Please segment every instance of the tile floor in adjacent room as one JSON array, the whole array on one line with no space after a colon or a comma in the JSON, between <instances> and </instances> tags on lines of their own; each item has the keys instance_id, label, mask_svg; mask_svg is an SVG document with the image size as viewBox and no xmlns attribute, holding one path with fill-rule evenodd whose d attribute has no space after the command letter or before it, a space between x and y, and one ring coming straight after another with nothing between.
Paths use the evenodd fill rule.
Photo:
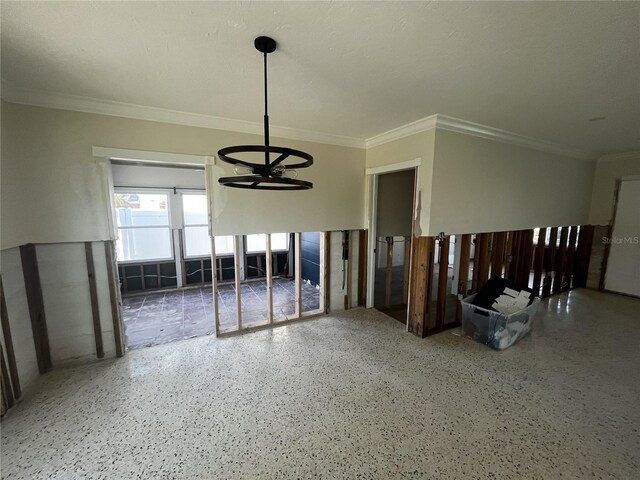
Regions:
<instances>
[{"instance_id":1,"label":"tile floor in adjacent room","mask_svg":"<svg viewBox=\"0 0 640 480\"><path fill-rule=\"evenodd\" d=\"M161 344L192 337L212 334L215 330L212 291L211 286L172 290L125 297L123 299L123 316L129 349ZM266 323L268 319L266 279L241 283L242 320L244 326ZM273 290L274 320L286 320L295 313L295 283L293 279L275 277L272 282ZM236 326L236 290L234 284L223 284L218 286L218 302L220 327L224 330ZM319 290L310 284L302 283L302 307L303 313L319 309Z\"/></svg>"},{"instance_id":2,"label":"tile floor in adjacent room","mask_svg":"<svg viewBox=\"0 0 640 480\"><path fill-rule=\"evenodd\" d=\"M334 478L341 479L474 478L527 479L640 478L640 299L582 290L543 300L532 333L503 353L446 332L422 340L408 333L400 323L374 310L360 309L227 338L201 337L129 352L125 358L52 371L41 377L26 398L2 420L2 474L4 479L283 479Z\"/></svg>"}]
</instances>

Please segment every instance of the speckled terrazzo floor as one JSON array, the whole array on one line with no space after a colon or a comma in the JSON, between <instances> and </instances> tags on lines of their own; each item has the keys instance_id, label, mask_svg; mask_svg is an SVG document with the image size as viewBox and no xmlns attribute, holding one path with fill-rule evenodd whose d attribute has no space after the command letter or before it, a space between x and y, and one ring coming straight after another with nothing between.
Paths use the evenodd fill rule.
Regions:
<instances>
[{"instance_id":1,"label":"speckled terrazzo floor","mask_svg":"<svg viewBox=\"0 0 640 480\"><path fill-rule=\"evenodd\" d=\"M54 371L42 377L36 390L2 421L2 474L5 479L118 479L151 478L175 479L332 478L348 479L463 478L613 478L640 478L640 322L637 315L640 300L588 291L576 291L543 302L532 334L501 353L447 332L422 340L404 332L402 324L377 312L363 309L229 338L202 337L130 352L124 359Z\"/></svg>"}]
</instances>

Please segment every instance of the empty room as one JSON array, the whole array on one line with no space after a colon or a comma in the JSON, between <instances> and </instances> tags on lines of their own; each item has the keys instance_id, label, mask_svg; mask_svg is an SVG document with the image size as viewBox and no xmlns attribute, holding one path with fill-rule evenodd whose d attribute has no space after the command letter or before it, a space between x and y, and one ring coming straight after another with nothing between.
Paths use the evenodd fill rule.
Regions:
<instances>
[{"instance_id":1,"label":"empty room","mask_svg":"<svg viewBox=\"0 0 640 480\"><path fill-rule=\"evenodd\" d=\"M291 479L640 478L640 2L206 1L0 1L1 31L0 257L1 479Z\"/></svg>"}]
</instances>

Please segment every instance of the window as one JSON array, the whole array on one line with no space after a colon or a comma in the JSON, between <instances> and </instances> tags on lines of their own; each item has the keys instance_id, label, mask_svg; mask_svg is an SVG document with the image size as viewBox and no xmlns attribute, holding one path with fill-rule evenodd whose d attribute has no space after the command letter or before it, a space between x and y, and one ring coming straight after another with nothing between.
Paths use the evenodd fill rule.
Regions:
<instances>
[{"instance_id":1,"label":"window","mask_svg":"<svg viewBox=\"0 0 640 480\"><path fill-rule=\"evenodd\" d=\"M183 194L182 199L184 226L184 241L185 257L190 257L207 256L211 254L210 238L208 234L207 201L205 194Z\"/></svg>"},{"instance_id":2,"label":"window","mask_svg":"<svg viewBox=\"0 0 640 480\"><path fill-rule=\"evenodd\" d=\"M233 255L234 253L234 236L215 236L215 242L216 256Z\"/></svg>"},{"instance_id":3,"label":"window","mask_svg":"<svg viewBox=\"0 0 640 480\"><path fill-rule=\"evenodd\" d=\"M118 229L117 254L119 261L140 261L173 259L168 203L168 198L166 194L152 193L120 192L115 194L116 216Z\"/></svg>"},{"instance_id":4,"label":"window","mask_svg":"<svg viewBox=\"0 0 640 480\"><path fill-rule=\"evenodd\" d=\"M247 253L261 253L266 251L266 234L246 235L246 245ZM271 235L271 248L272 252L281 251L288 251L289 247L289 234L285 233L275 233Z\"/></svg>"}]
</instances>

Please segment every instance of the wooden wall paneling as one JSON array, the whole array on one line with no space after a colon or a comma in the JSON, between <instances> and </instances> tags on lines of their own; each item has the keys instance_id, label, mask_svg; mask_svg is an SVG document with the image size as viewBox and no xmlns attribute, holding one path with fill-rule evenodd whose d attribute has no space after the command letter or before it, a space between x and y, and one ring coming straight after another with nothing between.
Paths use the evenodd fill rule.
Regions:
<instances>
[{"instance_id":1,"label":"wooden wall paneling","mask_svg":"<svg viewBox=\"0 0 640 480\"><path fill-rule=\"evenodd\" d=\"M510 232L511 240L511 248L509 254L509 265L508 274L507 278L512 282L516 282L517 280L520 262L521 236L522 238L521 231L514 231Z\"/></svg>"},{"instance_id":2,"label":"wooden wall paneling","mask_svg":"<svg viewBox=\"0 0 640 480\"><path fill-rule=\"evenodd\" d=\"M117 264L115 254L115 245L113 241L105 241L104 244L108 283L110 302L116 349L116 353L117 357L122 357L125 353L125 348L124 327L120 305L119 294L119 278L117 274Z\"/></svg>"},{"instance_id":3,"label":"wooden wall paneling","mask_svg":"<svg viewBox=\"0 0 640 480\"><path fill-rule=\"evenodd\" d=\"M458 297L456 311L456 321L461 323L462 309L460 299L467 296L468 286L468 280L470 256L471 236L470 234L465 234L461 236L461 242L458 277L458 291L457 289Z\"/></svg>"},{"instance_id":4,"label":"wooden wall paneling","mask_svg":"<svg viewBox=\"0 0 640 480\"><path fill-rule=\"evenodd\" d=\"M92 316L94 331L94 336L96 348L96 354L98 358L104 358L104 349L99 309L98 298L95 274L95 266L93 256L93 251L92 242L89 241L84 243L89 287L89 291L91 304Z\"/></svg>"},{"instance_id":5,"label":"wooden wall paneling","mask_svg":"<svg viewBox=\"0 0 640 480\"><path fill-rule=\"evenodd\" d=\"M545 274L542 296L545 297L550 295L553 278L555 274L555 257L558 235L558 227L551 227L550 232L549 243L548 247Z\"/></svg>"},{"instance_id":6,"label":"wooden wall paneling","mask_svg":"<svg viewBox=\"0 0 640 480\"><path fill-rule=\"evenodd\" d=\"M438 282L436 305L435 326L435 330L439 331L444 328L446 307L448 271L448 260L450 245L450 237L446 235L445 239L439 242L439 247L440 245L438 263L439 267Z\"/></svg>"},{"instance_id":7,"label":"wooden wall paneling","mask_svg":"<svg viewBox=\"0 0 640 480\"><path fill-rule=\"evenodd\" d=\"M503 278L509 278L511 268L512 258L513 242L514 232L506 232L505 256L504 261L504 273Z\"/></svg>"},{"instance_id":8,"label":"wooden wall paneling","mask_svg":"<svg viewBox=\"0 0 640 480\"><path fill-rule=\"evenodd\" d=\"M568 233L569 227L563 226L560 232L560 237L559 248L556 253L558 258L556 259L556 263L557 268L553 284L553 293L557 293L563 290L563 283L564 281L563 276L566 260L567 247L568 237Z\"/></svg>"},{"instance_id":9,"label":"wooden wall paneling","mask_svg":"<svg viewBox=\"0 0 640 480\"><path fill-rule=\"evenodd\" d=\"M496 232L493 236L492 256L491 261L491 276L503 276L504 261L505 255L506 242L507 232Z\"/></svg>"},{"instance_id":10,"label":"wooden wall paneling","mask_svg":"<svg viewBox=\"0 0 640 480\"><path fill-rule=\"evenodd\" d=\"M15 399L19 398L22 396L16 361L14 348L6 304L4 291L2 281L0 277L0 310L1 326L7 354L7 359L9 374Z\"/></svg>"},{"instance_id":11,"label":"wooden wall paneling","mask_svg":"<svg viewBox=\"0 0 640 480\"><path fill-rule=\"evenodd\" d=\"M576 247L577 235L578 226L571 226L570 229L567 249L565 267L563 270L563 289L567 290L572 288L572 283L574 263Z\"/></svg>"},{"instance_id":12,"label":"wooden wall paneling","mask_svg":"<svg viewBox=\"0 0 640 480\"><path fill-rule=\"evenodd\" d=\"M321 293L324 298L324 310L326 314L329 311L330 305L330 275L331 255L330 251L331 239L331 232L323 232L324 242L324 271L322 271L324 288ZM366 305L366 287L365 285L364 301ZM365 278L366 276L366 263L365 265Z\"/></svg>"},{"instance_id":13,"label":"wooden wall paneling","mask_svg":"<svg viewBox=\"0 0 640 480\"><path fill-rule=\"evenodd\" d=\"M347 252L348 259L346 263L347 270L346 275L346 279L347 283L346 287L347 293L345 297L345 310L351 309L353 304L352 299L352 266L354 246L353 245L353 236L352 231L346 231L347 238L348 254Z\"/></svg>"},{"instance_id":14,"label":"wooden wall paneling","mask_svg":"<svg viewBox=\"0 0 640 480\"><path fill-rule=\"evenodd\" d=\"M20 246L21 259L28 306L29 310L39 372L44 373L51 369L52 365L44 305L35 245L31 244Z\"/></svg>"},{"instance_id":15,"label":"wooden wall paneling","mask_svg":"<svg viewBox=\"0 0 640 480\"><path fill-rule=\"evenodd\" d=\"M540 293L542 274L544 264L545 242L547 228L540 228L538 237L538 241L535 247L534 257L533 264L534 275L533 280L533 284L532 289L538 297Z\"/></svg>"},{"instance_id":16,"label":"wooden wall paneling","mask_svg":"<svg viewBox=\"0 0 640 480\"><path fill-rule=\"evenodd\" d=\"M595 227L591 225L582 225L580 229L576 251L576 257L574 262L573 281L573 286L576 287L582 288L586 287L593 240Z\"/></svg>"},{"instance_id":17,"label":"wooden wall paneling","mask_svg":"<svg viewBox=\"0 0 640 480\"><path fill-rule=\"evenodd\" d=\"M482 289L482 288L488 279L489 275L490 257L489 247L491 238L491 233L480 233L479 251L479 262L478 285L478 290Z\"/></svg>"},{"instance_id":18,"label":"wooden wall paneling","mask_svg":"<svg viewBox=\"0 0 640 480\"><path fill-rule=\"evenodd\" d=\"M473 237L472 242L474 246L474 254L472 274L472 291L477 293L478 289L480 264L479 260L480 256L480 250L479 246L480 242L480 235L476 233Z\"/></svg>"},{"instance_id":19,"label":"wooden wall paneling","mask_svg":"<svg viewBox=\"0 0 640 480\"><path fill-rule=\"evenodd\" d=\"M408 330L422 338L428 334L429 314L433 277L433 260L435 245L435 239L432 237L414 237L411 243L412 245L409 300L408 309Z\"/></svg>"},{"instance_id":20,"label":"wooden wall paneling","mask_svg":"<svg viewBox=\"0 0 640 480\"><path fill-rule=\"evenodd\" d=\"M368 242L368 230L364 229L359 231L358 262L358 287L357 306L364 306L366 303L367 268L368 252L367 253Z\"/></svg>"}]
</instances>

